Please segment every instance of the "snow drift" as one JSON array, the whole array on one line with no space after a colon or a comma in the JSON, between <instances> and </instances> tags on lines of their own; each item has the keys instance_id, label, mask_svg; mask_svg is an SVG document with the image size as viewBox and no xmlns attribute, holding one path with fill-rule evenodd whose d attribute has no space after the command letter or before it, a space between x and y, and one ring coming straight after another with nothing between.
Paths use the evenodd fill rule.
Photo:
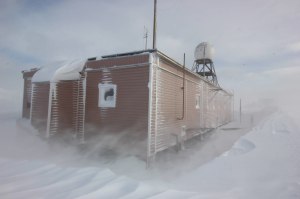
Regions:
<instances>
[{"instance_id":1,"label":"snow drift","mask_svg":"<svg viewBox=\"0 0 300 199\"><path fill-rule=\"evenodd\" d=\"M15 128L14 117L1 117L0 146L0 198L127 198L263 198L300 198L300 159L299 155L300 147L300 138L299 129L288 116L281 112L277 112L261 120L245 135L238 139L242 134L231 128L222 127L193 146L177 154L169 154L157 160L158 164L150 170L145 170L145 163L135 157L126 156L116 161L106 162L99 159L91 160L74 148L57 144L50 144L38 138L33 134L28 134ZM220 146L225 142L230 143L227 139L238 140L228 150L224 151L228 146ZM98 153L94 149L88 153ZM170 160L174 158L179 161ZM189 158L185 154L190 154ZM33 130L28 127L30 132Z\"/></svg>"}]
</instances>

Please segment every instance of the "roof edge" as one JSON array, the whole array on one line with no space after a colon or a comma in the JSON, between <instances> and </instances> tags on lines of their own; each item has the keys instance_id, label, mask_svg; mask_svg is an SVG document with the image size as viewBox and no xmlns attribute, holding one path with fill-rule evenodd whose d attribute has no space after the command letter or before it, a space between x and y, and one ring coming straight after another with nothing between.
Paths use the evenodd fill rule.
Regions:
<instances>
[{"instance_id":1,"label":"roof edge","mask_svg":"<svg viewBox=\"0 0 300 199\"><path fill-rule=\"evenodd\" d=\"M133 51L125 53L120 53L108 55L101 56L101 58L105 59L106 58L122 57L124 56L135 55L145 53L152 53L157 51L157 49L146 49L148 50Z\"/></svg>"}]
</instances>

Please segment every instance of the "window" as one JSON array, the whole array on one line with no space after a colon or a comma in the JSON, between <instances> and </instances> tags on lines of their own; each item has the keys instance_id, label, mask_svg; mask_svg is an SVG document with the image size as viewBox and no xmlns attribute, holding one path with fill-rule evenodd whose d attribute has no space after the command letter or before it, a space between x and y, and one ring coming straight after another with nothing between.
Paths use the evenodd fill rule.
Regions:
<instances>
[{"instance_id":1,"label":"window","mask_svg":"<svg viewBox=\"0 0 300 199\"><path fill-rule=\"evenodd\" d=\"M98 103L98 107L116 107L116 90L117 86L114 84L98 84L99 94Z\"/></svg>"}]
</instances>

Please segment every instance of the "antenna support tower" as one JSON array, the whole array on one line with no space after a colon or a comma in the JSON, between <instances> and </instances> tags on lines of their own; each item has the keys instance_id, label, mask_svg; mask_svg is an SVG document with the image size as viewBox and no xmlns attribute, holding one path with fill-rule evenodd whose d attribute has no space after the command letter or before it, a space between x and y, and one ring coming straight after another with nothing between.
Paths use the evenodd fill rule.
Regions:
<instances>
[{"instance_id":1,"label":"antenna support tower","mask_svg":"<svg viewBox=\"0 0 300 199\"><path fill-rule=\"evenodd\" d=\"M215 70L213 61L210 59L202 59L200 60L195 60L194 65L195 72L200 75L204 77L210 82L217 86L219 86L218 79L217 81L217 76Z\"/></svg>"},{"instance_id":2,"label":"antenna support tower","mask_svg":"<svg viewBox=\"0 0 300 199\"><path fill-rule=\"evenodd\" d=\"M202 76L206 78L208 81L217 86L220 87L218 83L217 76L215 71L214 64L212 59L213 55L213 50L211 46L208 42L202 42L195 48L194 55L195 59L194 64L192 71L193 71Z\"/></svg>"}]
</instances>

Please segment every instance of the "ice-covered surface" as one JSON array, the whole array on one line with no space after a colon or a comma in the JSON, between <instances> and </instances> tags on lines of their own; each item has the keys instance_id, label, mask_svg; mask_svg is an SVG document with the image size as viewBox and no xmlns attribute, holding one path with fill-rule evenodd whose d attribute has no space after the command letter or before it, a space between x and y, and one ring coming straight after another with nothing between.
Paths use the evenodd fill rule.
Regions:
<instances>
[{"instance_id":1,"label":"ice-covered surface","mask_svg":"<svg viewBox=\"0 0 300 199\"><path fill-rule=\"evenodd\" d=\"M50 64L43 66L40 70L35 73L32 79L32 82L46 82L48 81L53 82L57 82L61 80L76 80L80 78L80 76L79 72L81 72L85 66L86 60L80 59L81 60L64 61L54 62Z\"/></svg>"},{"instance_id":2,"label":"ice-covered surface","mask_svg":"<svg viewBox=\"0 0 300 199\"><path fill-rule=\"evenodd\" d=\"M51 63L50 63L43 66L36 72L32 78L32 82L43 82L50 81L51 79L54 75L57 70L61 67L66 64L66 61L59 61Z\"/></svg>"},{"instance_id":3,"label":"ice-covered surface","mask_svg":"<svg viewBox=\"0 0 300 199\"><path fill-rule=\"evenodd\" d=\"M108 161L99 154L99 148L94 148L88 151L81 151L67 144L55 143L48 143L38 137L28 124L26 127L26 121L22 121L24 129L16 128L15 115L0 115L1 130L0 135L0 198L136 198L264 198L300 198L300 158L299 154L300 148L300 138L299 129L286 114L280 112L270 113L265 117L258 117L264 114L254 115L254 121L249 117L244 116L242 125L238 125L239 122L222 127L215 132L204 137L202 141L198 140L186 145L186 150L176 153L170 152L157 157L157 164L149 170L145 170L145 162L134 156L121 156L116 160ZM249 121L254 123L253 127L249 128Z\"/></svg>"},{"instance_id":4,"label":"ice-covered surface","mask_svg":"<svg viewBox=\"0 0 300 199\"><path fill-rule=\"evenodd\" d=\"M86 60L74 60L69 62L68 62L63 66L57 70L51 80L53 82L57 82L61 80L76 80L80 78L80 76L79 72L81 72L85 66Z\"/></svg>"}]
</instances>

